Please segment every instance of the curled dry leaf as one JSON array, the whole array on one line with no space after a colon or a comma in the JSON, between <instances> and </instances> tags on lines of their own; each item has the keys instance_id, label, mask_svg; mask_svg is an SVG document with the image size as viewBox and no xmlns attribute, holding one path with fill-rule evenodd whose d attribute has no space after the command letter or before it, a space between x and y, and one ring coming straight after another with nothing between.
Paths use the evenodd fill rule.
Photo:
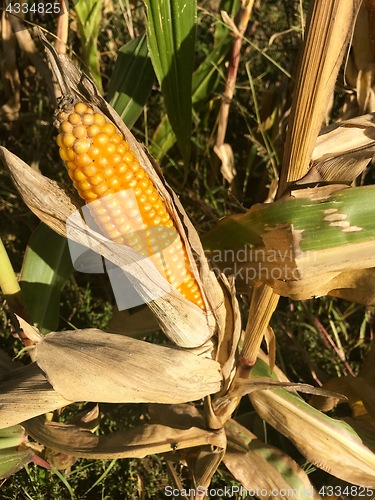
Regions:
<instances>
[{"instance_id":1,"label":"curled dry leaf","mask_svg":"<svg viewBox=\"0 0 375 500\"><path fill-rule=\"evenodd\" d=\"M297 185L309 184L318 182L339 183L345 183L350 184L365 170L375 153L375 114L371 113L345 121L339 122L322 129L315 145L311 160L309 172L301 179L296 182Z\"/></svg>"},{"instance_id":2,"label":"curled dry leaf","mask_svg":"<svg viewBox=\"0 0 375 500\"><path fill-rule=\"evenodd\" d=\"M60 452L69 454L81 458L103 459L124 458L143 458L147 455L170 452L177 448L184 449L208 444L222 449L225 444L225 431L208 431L202 428L192 427L183 429L157 424L153 424L136 427L127 431L98 436L85 429L72 425L67 425L46 421L42 416L25 423L26 430L33 438L42 443L47 447Z\"/></svg>"},{"instance_id":3,"label":"curled dry leaf","mask_svg":"<svg viewBox=\"0 0 375 500\"><path fill-rule=\"evenodd\" d=\"M238 379L228 394L228 397L242 397L247 394L253 393L253 392L273 389L278 387L293 392L297 391L304 393L327 397L333 397L338 401L343 402L347 400L347 398L341 394L332 392L327 389L317 388L308 384L287 382L265 377L251 377L248 379Z\"/></svg>"},{"instance_id":4,"label":"curled dry leaf","mask_svg":"<svg viewBox=\"0 0 375 500\"><path fill-rule=\"evenodd\" d=\"M107 333L94 329L49 333L35 348L36 361L55 390L65 398L71 401L83 401L121 403L147 402L164 403L179 403L196 400L219 391L222 383L220 366L216 361L197 356L189 352L175 348L151 344L119 335Z\"/></svg>"}]
</instances>

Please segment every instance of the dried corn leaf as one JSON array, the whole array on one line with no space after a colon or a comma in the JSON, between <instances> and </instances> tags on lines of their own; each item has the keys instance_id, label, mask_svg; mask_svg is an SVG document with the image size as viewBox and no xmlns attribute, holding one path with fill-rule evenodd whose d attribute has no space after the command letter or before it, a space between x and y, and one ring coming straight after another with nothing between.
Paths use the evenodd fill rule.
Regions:
<instances>
[{"instance_id":1,"label":"dried corn leaf","mask_svg":"<svg viewBox=\"0 0 375 500\"><path fill-rule=\"evenodd\" d=\"M374 384L375 366L374 362L375 352L374 345L365 359L358 376L347 375L343 377L336 377L331 379L324 383L323 388L339 392L347 397L355 418L363 418L369 416L373 424L375 417L375 393ZM323 402L319 396L313 396L309 403L322 411L328 411L335 407L340 402L335 398L329 398Z\"/></svg>"},{"instance_id":2,"label":"dried corn leaf","mask_svg":"<svg viewBox=\"0 0 375 500\"><path fill-rule=\"evenodd\" d=\"M321 498L314 489L306 473L287 455L273 446L263 443L252 433L246 428L231 419L227 423L225 427L228 441L228 446L223 461L226 466L235 478L248 490L256 490L258 498L273 498L272 490L280 491L282 490L289 491L293 490L295 498L302 500L315 499Z\"/></svg>"},{"instance_id":3,"label":"dried corn leaf","mask_svg":"<svg viewBox=\"0 0 375 500\"><path fill-rule=\"evenodd\" d=\"M200 447L199 451L195 449L185 449L181 452L181 447L176 443L176 449L170 457L171 460L186 461L191 475L195 485L206 489L209 485L212 477L221 461L225 450L226 444L225 434L222 434L222 440L219 446L214 447L210 446L204 447ZM191 404L169 405L159 405L153 404L148 407L152 423L167 425L171 427L185 428L205 426L205 419L202 414L196 407Z\"/></svg>"},{"instance_id":4,"label":"dried corn leaf","mask_svg":"<svg viewBox=\"0 0 375 500\"><path fill-rule=\"evenodd\" d=\"M101 459L122 458L143 458L148 455L173 451L177 447L181 449L205 445L209 444L213 446L222 447L225 437L224 431L209 431L196 427L182 429L157 424L153 424L136 427L127 431L98 436L87 430L73 425L67 425L45 421L43 417L38 417L24 424L27 431L37 441L54 450L81 458Z\"/></svg>"},{"instance_id":5,"label":"dried corn leaf","mask_svg":"<svg viewBox=\"0 0 375 500\"><path fill-rule=\"evenodd\" d=\"M261 390L268 390L276 388L283 388L294 393L299 392L327 397L334 397L340 401L346 401L346 397L339 394L332 393L331 391L326 388L317 388L308 384L287 382L285 381L281 381L266 377L255 377L257 378L243 379L237 379L233 386L229 392L227 397L242 397L248 394Z\"/></svg>"},{"instance_id":6,"label":"dried corn leaf","mask_svg":"<svg viewBox=\"0 0 375 500\"><path fill-rule=\"evenodd\" d=\"M5 428L17 424L34 417L63 407L69 405L73 401L68 401L55 391L52 387L36 364L32 364L18 368L0 378L0 428Z\"/></svg>"},{"instance_id":7,"label":"dried corn leaf","mask_svg":"<svg viewBox=\"0 0 375 500\"><path fill-rule=\"evenodd\" d=\"M311 463L335 476L349 482L364 486L373 486L375 482L375 455L362 441L356 432L344 422L329 417L314 409L301 398L282 389L267 390L250 393L250 399L259 416L278 431L290 439L300 451ZM257 376L271 375L267 364L259 359L251 374ZM271 376L275 378L275 373Z\"/></svg>"},{"instance_id":8,"label":"dried corn leaf","mask_svg":"<svg viewBox=\"0 0 375 500\"><path fill-rule=\"evenodd\" d=\"M312 297L330 295L346 300L366 305L375 305L375 268L354 270L346 272L336 272L319 275L319 284L314 276L301 281L279 282L275 283L275 289L280 295L287 296L295 300L304 300Z\"/></svg>"},{"instance_id":9,"label":"dried corn leaf","mask_svg":"<svg viewBox=\"0 0 375 500\"><path fill-rule=\"evenodd\" d=\"M35 348L36 354L36 361L55 390L64 397L72 401L86 401L120 403L145 402L168 403L179 403L195 400L219 391L221 387L220 365L216 362L176 348L156 345L114 334L106 333L95 329L48 333Z\"/></svg>"},{"instance_id":10,"label":"dried corn leaf","mask_svg":"<svg viewBox=\"0 0 375 500\"><path fill-rule=\"evenodd\" d=\"M211 483L212 478L220 464L225 454L226 442L223 440L220 447L204 446L200 447L194 455L187 456L186 459L190 473L192 477L195 488L201 487L203 489L208 489ZM206 496L202 496L202 498L209 498Z\"/></svg>"},{"instance_id":11,"label":"dried corn leaf","mask_svg":"<svg viewBox=\"0 0 375 500\"><path fill-rule=\"evenodd\" d=\"M310 170L303 178L296 182L297 185L301 185L318 182L341 183L351 183L365 170L375 153L375 114L369 114L331 125L322 130L317 140L312 156Z\"/></svg>"}]
</instances>

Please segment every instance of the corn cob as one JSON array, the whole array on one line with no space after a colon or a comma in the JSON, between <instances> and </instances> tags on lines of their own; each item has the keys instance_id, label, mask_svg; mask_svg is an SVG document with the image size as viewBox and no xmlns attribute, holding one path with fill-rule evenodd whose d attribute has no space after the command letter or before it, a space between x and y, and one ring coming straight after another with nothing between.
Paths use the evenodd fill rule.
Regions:
<instances>
[{"instance_id":1,"label":"corn cob","mask_svg":"<svg viewBox=\"0 0 375 500\"><path fill-rule=\"evenodd\" d=\"M100 113L95 113L93 109L84 103L80 102L74 105L74 110L60 112L58 116L60 134L56 137L60 156L67 166L69 175L80 196L89 206L90 211L97 225L106 236L118 244L125 244L146 257L150 257L159 271L183 296L204 310L204 305L200 289L189 267L189 261L184 244L169 214L166 206L149 176L142 167L117 128Z\"/></svg>"}]
</instances>

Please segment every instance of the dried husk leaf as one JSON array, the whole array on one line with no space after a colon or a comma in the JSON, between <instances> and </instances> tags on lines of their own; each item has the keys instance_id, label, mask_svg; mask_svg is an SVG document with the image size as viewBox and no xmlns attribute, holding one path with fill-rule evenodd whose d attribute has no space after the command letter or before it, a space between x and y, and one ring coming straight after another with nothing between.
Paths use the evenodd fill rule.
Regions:
<instances>
[{"instance_id":1,"label":"dried husk leaf","mask_svg":"<svg viewBox=\"0 0 375 500\"><path fill-rule=\"evenodd\" d=\"M157 345L119 335L107 333L94 329L61 332L48 333L35 348L36 361L55 390L65 398L71 401L83 401L121 403L149 402L164 403L180 403L199 399L209 394L218 392L221 388L222 379L219 364L213 360L197 356L189 352L175 348Z\"/></svg>"},{"instance_id":2,"label":"dried husk leaf","mask_svg":"<svg viewBox=\"0 0 375 500\"><path fill-rule=\"evenodd\" d=\"M0 428L5 428L17 424L34 417L66 406L73 403L56 392L36 364L31 364L18 368L0 378Z\"/></svg>"},{"instance_id":3,"label":"dried husk leaf","mask_svg":"<svg viewBox=\"0 0 375 500\"><path fill-rule=\"evenodd\" d=\"M237 299L236 298L236 291L234 283L234 278L232 277L228 280L224 275L222 276L223 288L225 293L226 309L227 312L225 328L223 332L219 331L218 334L218 340L217 353L215 358L220 364L224 382L222 392L225 393L231 382L234 376L237 351L242 329L242 325L241 316Z\"/></svg>"},{"instance_id":4,"label":"dried husk leaf","mask_svg":"<svg viewBox=\"0 0 375 500\"><path fill-rule=\"evenodd\" d=\"M45 421L44 417L38 417L23 424L29 435L47 447L57 451L81 458L100 459L127 458L143 458L148 455L173 451L176 445L181 449L205 445L209 445L221 447L225 436L224 431L208 431L202 428L194 427L182 429L156 424L145 425L136 427L127 431L121 431L106 435L96 435L89 431L75 426Z\"/></svg>"},{"instance_id":5,"label":"dried husk leaf","mask_svg":"<svg viewBox=\"0 0 375 500\"><path fill-rule=\"evenodd\" d=\"M304 500L321 498L314 489L308 478L307 474L287 455L273 446L263 443L252 433L246 428L231 419L225 426L228 442L228 446L223 461L226 466L232 474L247 490L252 491L256 490L258 498L274 498L272 490L280 491L285 490L289 492L292 488L295 492L295 497Z\"/></svg>"}]
</instances>

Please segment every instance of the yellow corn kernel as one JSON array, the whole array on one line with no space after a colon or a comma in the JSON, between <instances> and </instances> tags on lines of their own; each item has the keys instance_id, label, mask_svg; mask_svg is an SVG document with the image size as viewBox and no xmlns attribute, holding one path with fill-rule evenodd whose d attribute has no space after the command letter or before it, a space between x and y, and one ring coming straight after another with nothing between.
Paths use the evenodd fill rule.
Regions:
<instances>
[{"instance_id":1,"label":"yellow corn kernel","mask_svg":"<svg viewBox=\"0 0 375 500\"><path fill-rule=\"evenodd\" d=\"M159 271L185 297L205 310L201 292L191 271L185 247L179 235L173 230L174 225L167 208L147 173L140 164L121 134L111 122L101 113L96 112L82 101L74 105L74 110L59 113L60 133L57 138L61 158L66 162L71 179L80 196L89 206L94 219L107 237L119 244L126 244L146 257L150 257ZM106 199L105 197L119 192L119 199Z\"/></svg>"}]
</instances>

